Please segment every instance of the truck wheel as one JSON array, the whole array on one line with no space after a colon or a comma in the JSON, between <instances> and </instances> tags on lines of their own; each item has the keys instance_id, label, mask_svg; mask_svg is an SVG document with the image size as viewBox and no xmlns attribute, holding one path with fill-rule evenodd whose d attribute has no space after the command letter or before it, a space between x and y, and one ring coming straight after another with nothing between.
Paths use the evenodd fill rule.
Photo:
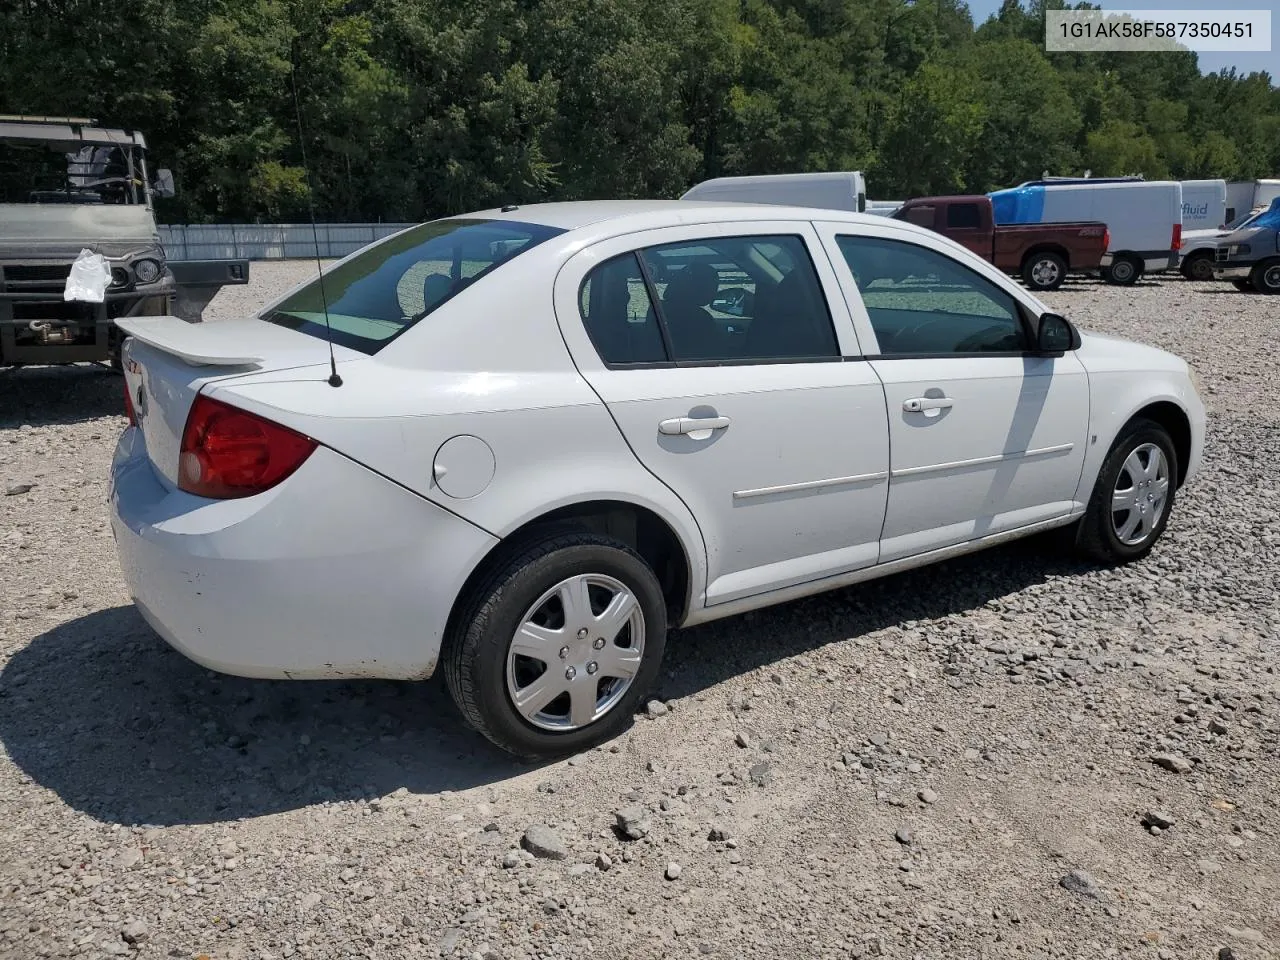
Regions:
<instances>
[{"instance_id":1,"label":"truck wheel","mask_svg":"<svg viewBox=\"0 0 1280 960\"><path fill-rule=\"evenodd\" d=\"M1183 262L1180 268L1181 272L1186 279L1199 282L1213 281L1213 256L1207 252L1199 252L1192 255Z\"/></svg>"},{"instance_id":2,"label":"truck wheel","mask_svg":"<svg viewBox=\"0 0 1280 960\"><path fill-rule=\"evenodd\" d=\"M1280 259L1274 259L1258 264L1253 270L1251 276L1252 285L1260 293L1275 295L1280 294Z\"/></svg>"},{"instance_id":3,"label":"truck wheel","mask_svg":"<svg viewBox=\"0 0 1280 960\"><path fill-rule=\"evenodd\" d=\"M1059 255L1048 250L1030 255L1022 267L1022 278L1025 284L1034 291L1050 291L1057 290L1065 280L1067 269L1067 262Z\"/></svg>"},{"instance_id":4,"label":"truck wheel","mask_svg":"<svg viewBox=\"0 0 1280 960\"><path fill-rule=\"evenodd\" d=\"M1136 283L1142 271L1141 265L1135 260L1129 257L1119 257L1108 267L1104 276L1108 283L1119 285L1131 285Z\"/></svg>"}]
</instances>

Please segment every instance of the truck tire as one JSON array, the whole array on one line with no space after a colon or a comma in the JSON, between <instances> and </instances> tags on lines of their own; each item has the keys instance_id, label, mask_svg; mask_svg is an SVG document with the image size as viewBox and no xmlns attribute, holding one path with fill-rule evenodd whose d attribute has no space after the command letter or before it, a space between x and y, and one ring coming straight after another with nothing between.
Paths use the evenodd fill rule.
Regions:
<instances>
[{"instance_id":1,"label":"truck tire","mask_svg":"<svg viewBox=\"0 0 1280 960\"><path fill-rule=\"evenodd\" d=\"M1260 263L1254 267L1251 276L1252 285L1259 293L1274 295L1280 294L1280 259L1271 259Z\"/></svg>"},{"instance_id":2,"label":"truck tire","mask_svg":"<svg viewBox=\"0 0 1280 960\"><path fill-rule=\"evenodd\" d=\"M1186 279L1198 282L1213 281L1213 266L1214 262L1213 255L1207 251L1199 251L1190 255L1180 266L1180 271Z\"/></svg>"},{"instance_id":3,"label":"truck tire","mask_svg":"<svg viewBox=\"0 0 1280 960\"><path fill-rule=\"evenodd\" d=\"M1134 285L1142 274L1142 266L1136 259L1126 256L1116 257L1107 269L1103 278L1109 283L1117 285Z\"/></svg>"},{"instance_id":4,"label":"truck tire","mask_svg":"<svg viewBox=\"0 0 1280 960\"><path fill-rule=\"evenodd\" d=\"M1027 257L1022 269L1022 279L1029 288L1037 292L1047 292L1056 290L1061 287L1066 277L1068 264L1060 255L1051 251L1040 251Z\"/></svg>"}]
</instances>

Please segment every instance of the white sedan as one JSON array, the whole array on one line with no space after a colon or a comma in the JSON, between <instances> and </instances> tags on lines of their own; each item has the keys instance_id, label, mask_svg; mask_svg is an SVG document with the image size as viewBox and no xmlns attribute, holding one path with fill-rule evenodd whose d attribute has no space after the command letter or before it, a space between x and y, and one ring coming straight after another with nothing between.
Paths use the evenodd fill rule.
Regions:
<instances>
[{"instance_id":1,"label":"white sedan","mask_svg":"<svg viewBox=\"0 0 1280 960\"><path fill-rule=\"evenodd\" d=\"M365 248L246 320L193 325L171 317L122 319L129 425L112 464L112 524L126 581L143 617L180 652L216 671L273 678L426 678L440 666L466 719L499 746L524 757L562 755L601 741L622 729L657 676L669 626L686 626L893 573L1050 528L1070 527L1079 550L1104 564L1140 559L1163 533L1179 487L1195 475L1201 459L1206 416L1186 362L1159 349L1084 333L959 244L905 222L809 208L678 202L594 202L511 207L426 223Z\"/></svg>"}]
</instances>

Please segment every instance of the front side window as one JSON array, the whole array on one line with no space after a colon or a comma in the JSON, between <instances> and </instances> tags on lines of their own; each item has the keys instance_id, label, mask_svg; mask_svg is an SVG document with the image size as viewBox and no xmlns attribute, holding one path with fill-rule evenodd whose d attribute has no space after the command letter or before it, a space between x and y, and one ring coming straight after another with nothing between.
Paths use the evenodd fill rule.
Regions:
<instances>
[{"instance_id":1,"label":"front side window","mask_svg":"<svg viewBox=\"0 0 1280 960\"><path fill-rule=\"evenodd\" d=\"M367 249L325 273L323 277L298 290L265 314L262 319L323 339L327 338L325 308L333 342L371 355L469 285L476 282L506 262L563 231L557 228L521 222L460 219L435 221L411 228Z\"/></svg>"},{"instance_id":2,"label":"front side window","mask_svg":"<svg viewBox=\"0 0 1280 960\"><path fill-rule=\"evenodd\" d=\"M1028 345L1016 302L1012 296L951 257L913 243L870 237L839 236L837 244L856 281L883 356L922 356L1024 351Z\"/></svg>"}]
</instances>

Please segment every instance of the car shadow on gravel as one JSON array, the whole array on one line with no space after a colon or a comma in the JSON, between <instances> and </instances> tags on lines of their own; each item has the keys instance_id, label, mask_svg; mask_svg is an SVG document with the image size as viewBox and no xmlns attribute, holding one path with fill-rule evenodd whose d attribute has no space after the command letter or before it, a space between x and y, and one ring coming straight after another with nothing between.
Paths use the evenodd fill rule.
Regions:
<instances>
[{"instance_id":1,"label":"car shadow on gravel","mask_svg":"<svg viewBox=\"0 0 1280 960\"><path fill-rule=\"evenodd\" d=\"M71 364L73 365L0 368L0 430L15 429L25 425L36 427L83 422L115 415L124 417L124 406L122 380L117 372L97 364Z\"/></svg>"},{"instance_id":2,"label":"car shadow on gravel","mask_svg":"<svg viewBox=\"0 0 1280 960\"><path fill-rule=\"evenodd\" d=\"M76 809L107 822L161 825L219 822L274 813L321 802L381 797L402 787L419 795L495 783L537 769L510 759L464 725L441 682L261 681L218 675L193 664L158 638L130 605L95 612L52 628L18 651L0 673L0 741L22 771ZM1035 541L1013 544L945 563L672 634L660 695L665 699L690 696L765 665L884 628L969 610L1052 577L1081 572L1088 567L1057 557Z\"/></svg>"},{"instance_id":3,"label":"car shadow on gravel","mask_svg":"<svg viewBox=\"0 0 1280 960\"><path fill-rule=\"evenodd\" d=\"M0 743L23 772L74 808L103 821L160 826L216 822L263 815L321 802L383 796L403 786L414 793L436 793L496 782L536 768L513 761L464 725L442 683L252 680L215 674L189 661L165 644L129 605L91 613L47 631L16 652L0 673Z\"/></svg>"}]
</instances>

